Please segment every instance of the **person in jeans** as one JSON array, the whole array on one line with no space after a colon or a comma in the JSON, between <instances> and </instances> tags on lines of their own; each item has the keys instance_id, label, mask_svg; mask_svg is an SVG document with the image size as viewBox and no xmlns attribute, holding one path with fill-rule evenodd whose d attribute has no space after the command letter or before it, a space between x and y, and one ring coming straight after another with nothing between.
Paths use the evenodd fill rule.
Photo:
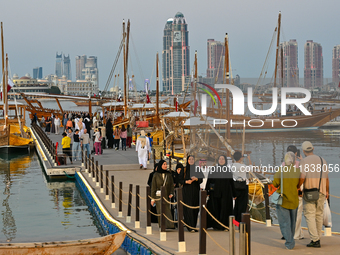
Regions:
<instances>
[{"instance_id":1,"label":"person in jeans","mask_svg":"<svg viewBox=\"0 0 340 255\"><path fill-rule=\"evenodd\" d=\"M129 124L128 126L127 124L127 145L130 149L131 148L132 138L132 129Z\"/></svg>"},{"instance_id":2,"label":"person in jeans","mask_svg":"<svg viewBox=\"0 0 340 255\"><path fill-rule=\"evenodd\" d=\"M282 166L280 170L274 176L273 186L278 187L277 193L283 193L282 203L281 205L277 204L276 208L280 229L283 236L286 241L285 244L286 248L290 250L295 247L295 242L294 237L296 224L297 210L299 202L297 189L299 188L300 169L295 167L295 154L292 152L287 152L285 156L285 166Z\"/></svg>"},{"instance_id":3,"label":"person in jeans","mask_svg":"<svg viewBox=\"0 0 340 255\"><path fill-rule=\"evenodd\" d=\"M121 131L121 135L120 135L122 142L122 150L124 150L124 148L126 152L126 147L127 134L127 130L126 130L124 125L122 125Z\"/></svg>"},{"instance_id":4,"label":"person in jeans","mask_svg":"<svg viewBox=\"0 0 340 255\"><path fill-rule=\"evenodd\" d=\"M329 189L328 166L326 161L322 158L314 154L314 148L311 142L305 141L302 145L302 149L305 156L300 162L301 173L299 185L304 184L303 193L303 211L306 221L311 241L306 247L312 247L319 248L321 247L320 240L322 233L323 217L324 203L325 199L328 199L329 193ZM305 195L306 191L314 188L319 189L319 197L317 201L307 201Z\"/></svg>"},{"instance_id":5,"label":"person in jeans","mask_svg":"<svg viewBox=\"0 0 340 255\"><path fill-rule=\"evenodd\" d=\"M87 157L91 156L90 155L90 140L88 132L87 134L87 129L84 129L84 133L81 136L81 147L82 145L84 152L86 148L87 151Z\"/></svg>"},{"instance_id":6,"label":"person in jeans","mask_svg":"<svg viewBox=\"0 0 340 255\"><path fill-rule=\"evenodd\" d=\"M80 130L76 129L73 135L73 139L72 152L74 161L79 160L81 160L81 151L80 142L79 131Z\"/></svg>"},{"instance_id":7,"label":"person in jeans","mask_svg":"<svg viewBox=\"0 0 340 255\"><path fill-rule=\"evenodd\" d=\"M121 131L117 125L116 128L115 128L113 133L114 137L114 142L115 150L119 150L120 137Z\"/></svg>"},{"instance_id":8,"label":"person in jeans","mask_svg":"<svg viewBox=\"0 0 340 255\"><path fill-rule=\"evenodd\" d=\"M94 131L95 131L94 138L95 136L95 144L94 142L95 150L95 155L103 154L102 153L101 146L101 142L102 138L101 135L101 130L99 129L98 131L97 127Z\"/></svg>"}]
</instances>

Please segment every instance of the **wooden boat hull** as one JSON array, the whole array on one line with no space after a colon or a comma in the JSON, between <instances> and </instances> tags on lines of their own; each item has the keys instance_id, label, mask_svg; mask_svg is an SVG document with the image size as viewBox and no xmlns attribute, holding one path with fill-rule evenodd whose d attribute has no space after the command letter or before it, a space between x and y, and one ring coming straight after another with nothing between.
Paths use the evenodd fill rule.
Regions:
<instances>
[{"instance_id":1,"label":"wooden boat hull","mask_svg":"<svg viewBox=\"0 0 340 255\"><path fill-rule=\"evenodd\" d=\"M49 254L58 255L66 255L70 254L85 255L96 255L94 254L103 255L110 255L114 252L120 247L124 240L127 231L123 231L115 234L97 238L81 240L70 241L35 243L6 243L0 244L0 254L13 255L21 254L30 255L45 255Z\"/></svg>"},{"instance_id":2,"label":"wooden boat hull","mask_svg":"<svg viewBox=\"0 0 340 255\"><path fill-rule=\"evenodd\" d=\"M0 134L0 152L5 154L16 153L16 154L21 153L28 153L30 148L33 144L33 140L32 138L28 138L22 137L20 133L20 129L18 125L10 125L6 128L9 128L9 132L5 130L1 131ZM28 131L28 127L24 127L24 132Z\"/></svg>"}]
</instances>

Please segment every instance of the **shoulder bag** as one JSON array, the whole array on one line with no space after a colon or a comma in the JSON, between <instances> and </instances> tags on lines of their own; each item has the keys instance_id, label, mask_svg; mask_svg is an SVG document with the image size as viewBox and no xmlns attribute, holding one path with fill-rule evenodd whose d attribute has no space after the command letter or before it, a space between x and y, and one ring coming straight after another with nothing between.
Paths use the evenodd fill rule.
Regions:
<instances>
[{"instance_id":1,"label":"shoulder bag","mask_svg":"<svg viewBox=\"0 0 340 255\"><path fill-rule=\"evenodd\" d=\"M323 161L321 157L319 156L321 160L321 171L319 184L319 188L305 189L304 187L303 193L303 197L305 201L310 202L314 202L318 200L319 198L319 192L321 184L321 181L323 169Z\"/></svg>"},{"instance_id":2,"label":"shoulder bag","mask_svg":"<svg viewBox=\"0 0 340 255\"><path fill-rule=\"evenodd\" d=\"M276 191L270 196L271 198L271 202L278 205L282 205L283 193L283 172L281 168L281 181L280 183L281 193L276 192Z\"/></svg>"},{"instance_id":3,"label":"shoulder bag","mask_svg":"<svg viewBox=\"0 0 340 255\"><path fill-rule=\"evenodd\" d=\"M161 190L157 190L156 192L156 196L161 196ZM166 182L167 178L167 175L166 175L162 186L164 186Z\"/></svg>"}]
</instances>

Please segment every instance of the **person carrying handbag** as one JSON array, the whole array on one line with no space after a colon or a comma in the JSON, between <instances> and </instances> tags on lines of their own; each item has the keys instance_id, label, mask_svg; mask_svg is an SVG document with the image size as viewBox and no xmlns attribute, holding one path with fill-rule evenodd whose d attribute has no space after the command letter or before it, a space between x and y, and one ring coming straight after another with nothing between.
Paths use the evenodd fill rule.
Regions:
<instances>
[{"instance_id":1,"label":"person carrying handbag","mask_svg":"<svg viewBox=\"0 0 340 255\"><path fill-rule=\"evenodd\" d=\"M304 184L303 195L303 211L306 221L311 241L307 246L308 247L321 248L320 240L322 233L324 203L325 199L328 199L329 193L329 189L328 166L326 161L321 157L314 154L314 148L311 142L306 141L302 143L302 149L305 156L307 156L300 161L301 174L299 184Z\"/></svg>"},{"instance_id":2,"label":"person carrying handbag","mask_svg":"<svg viewBox=\"0 0 340 255\"><path fill-rule=\"evenodd\" d=\"M285 155L285 166L281 167L279 172L275 173L274 178L273 185L279 189L275 192L281 194L282 202L276 204L276 210L280 228L282 235L286 241L285 244L286 248L290 250L295 247L295 242L294 238L296 222L297 214L297 210L299 202L297 189L300 189L299 183L300 169L295 167L295 154L292 152L287 152Z\"/></svg>"}]
</instances>

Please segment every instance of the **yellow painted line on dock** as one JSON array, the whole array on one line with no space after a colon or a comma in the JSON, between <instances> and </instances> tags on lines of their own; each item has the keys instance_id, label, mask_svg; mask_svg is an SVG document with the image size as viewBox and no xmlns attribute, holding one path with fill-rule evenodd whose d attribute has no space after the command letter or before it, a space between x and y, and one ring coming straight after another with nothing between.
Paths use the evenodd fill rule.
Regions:
<instances>
[{"instance_id":1,"label":"yellow painted line on dock","mask_svg":"<svg viewBox=\"0 0 340 255\"><path fill-rule=\"evenodd\" d=\"M111 217L111 216L107 211L95 193L92 188L88 183L84 177L81 172L76 172L82 180L91 194L93 198L96 202L99 208L105 217L118 227L119 229L123 231L127 231L127 233L128 233L132 232L129 230L123 225L118 221Z\"/></svg>"},{"instance_id":2,"label":"yellow painted line on dock","mask_svg":"<svg viewBox=\"0 0 340 255\"><path fill-rule=\"evenodd\" d=\"M44 152L41 147L40 144L37 139L34 133L31 128L29 128L30 130L31 135L32 133L33 138L36 142L36 146L37 146L42 156L44 161L47 161L47 159Z\"/></svg>"}]
</instances>

